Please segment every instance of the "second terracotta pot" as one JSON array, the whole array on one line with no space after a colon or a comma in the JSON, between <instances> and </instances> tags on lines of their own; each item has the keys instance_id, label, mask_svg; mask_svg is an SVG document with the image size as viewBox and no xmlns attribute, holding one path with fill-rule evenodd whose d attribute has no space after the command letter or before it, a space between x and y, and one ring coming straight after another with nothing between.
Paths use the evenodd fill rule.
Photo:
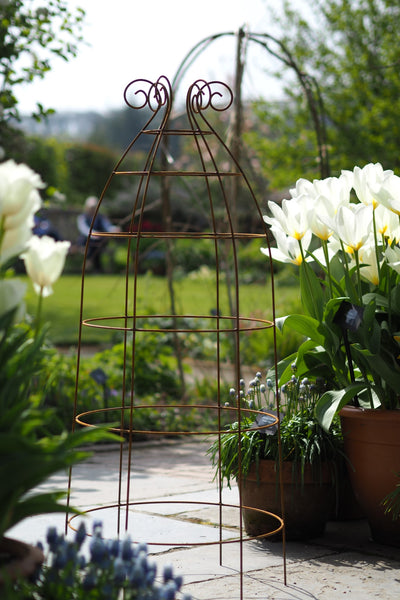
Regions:
<instances>
[{"instance_id":1,"label":"second terracotta pot","mask_svg":"<svg viewBox=\"0 0 400 600\"><path fill-rule=\"evenodd\" d=\"M286 540L299 540L316 537L322 535L326 524L332 514L335 503L335 466L330 463L324 463L321 468L312 468L310 464L305 466L303 482L298 468L294 466L292 462L284 461L282 467L284 505L285 509L285 522ZM255 463L251 468L246 478L239 483L239 487L243 506L268 511L281 517L281 510L279 478L276 469L275 461L269 460L260 460L258 476ZM276 520L269 516L249 508L243 508L243 515L244 526L247 534L254 537L272 531L276 528Z\"/></svg>"},{"instance_id":2,"label":"second terracotta pot","mask_svg":"<svg viewBox=\"0 0 400 600\"><path fill-rule=\"evenodd\" d=\"M386 514L382 502L387 495L394 490L396 485L399 481L400 465L400 410L363 410L355 407L345 406L340 413L346 455L349 460L349 474L355 494L364 513L368 520L373 539L378 542L396 546L400 546L400 519L393 521L392 516Z\"/></svg>"}]
</instances>

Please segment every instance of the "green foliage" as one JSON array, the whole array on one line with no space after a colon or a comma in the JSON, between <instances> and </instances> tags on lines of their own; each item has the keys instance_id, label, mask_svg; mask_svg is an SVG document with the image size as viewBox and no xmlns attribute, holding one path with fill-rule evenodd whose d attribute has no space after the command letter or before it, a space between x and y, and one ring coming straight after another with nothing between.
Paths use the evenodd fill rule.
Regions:
<instances>
[{"instance_id":1,"label":"green foliage","mask_svg":"<svg viewBox=\"0 0 400 600\"><path fill-rule=\"evenodd\" d=\"M211 267L215 266L215 249L209 240L196 240L195 245L191 239L179 239L175 245L173 257L174 265L184 273L186 274L198 270L203 266Z\"/></svg>"},{"instance_id":2,"label":"green foliage","mask_svg":"<svg viewBox=\"0 0 400 600\"><path fill-rule=\"evenodd\" d=\"M399 480L394 490L387 495L384 499L382 503L385 509L385 514L391 515L394 521L400 518L400 480ZM400 478L400 473L398 473L396 477Z\"/></svg>"},{"instance_id":3,"label":"green foliage","mask_svg":"<svg viewBox=\"0 0 400 600\"><path fill-rule=\"evenodd\" d=\"M260 283L265 282L270 270L269 262L266 257L266 256L261 253L260 248L266 245L260 239L255 239L248 242L240 247L239 262L239 270L240 282L241 284Z\"/></svg>"},{"instance_id":4,"label":"green foliage","mask_svg":"<svg viewBox=\"0 0 400 600\"><path fill-rule=\"evenodd\" d=\"M187 391L187 398L183 399L176 361L172 348L171 334L157 336L151 332L137 338L135 349L134 405L142 407L134 412L134 428L139 431L197 431L208 421L215 423L216 416L215 411L207 410L207 404L212 404L217 394L217 389L212 391L209 383L205 385L197 381ZM90 424L111 424L119 420L123 394L122 387L125 383L125 406L130 404L132 349L131 339L125 350L122 342L91 356L80 356L78 412L90 409L102 411L91 417ZM32 396L43 410L52 408L59 421L51 427L52 432L57 431L59 427L68 430L71 425L74 405L76 374L76 357L59 353L55 348L48 348L46 352L40 378L36 377L32 392ZM190 405L200 401L201 398L205 404L205 409L200 416ZM175 410L174 405L183 401L187 404L187 409ZM129 416L126 410L125 426L128 426Z\"/></svg>"},{"instance_id":5,"label":"green foliage","mask_svg":"<svg viewBox=\"0 0 400 600\"><path fill-rule=\"evenodd\" d=\"M83 204L84 199L89 195L99 196L106 182L108 177L115 167L116 161L116 154L107 148L90 144L83 144L67 144L65 150L65 159L68 166L68 195L71 201L75 204Z\"/></svg>"},{"instance_id":6,"label":"green foliage","mask_svg":"<svg viewBox=\"0 0 400 600\"><path fill-rule=\"evenodd\" d=\"M62 191L64 195L69 189L68 184L69 174L66 159L65 145L61 142L52 138L45 138L30 136L21 137L21 131L15 136L13 135L11 139L7 137L3 142L3 146L6 154L18 162L22 162L29 165L34 171L38 173L46 184L46 192L49 198L54 190Z\"/></svg>"},{"instance_id":7,"label":"green foliage","mask_svg":"<svg viewBox=\"0 0 400 600\"><path fill-rule=\"evenodd\" d=\"M396 358L398 354L397 345L388 331L398 331L400 327L400 306L397 300L396 285L390 295L390 302L385 295L386 280L383 276L379 287L371 293L369 284L361 281L363 317L356 328L350 327L344 330L337 318L347 305L351 310L348 291L352 284L345 276L340 282L334 280L332 272L329 276L335 284L336 297L330 298L331 293L326 286L321 286L321 281L307 263L303 262L300 268L300 275L303 304L306 314L293 314L279 320L277 324L284 333L287 327L306 337L295 354L285 360L286 368L281 375L280 384L289 380L291 375L289 361L295 361L299 377L323 376L327 381L330 389L321 398L317 406L318 419L328 429L334 415L340 408L354 399L365 408L373 408L381 405L386 408L397 408L399 399L398 392L400 388L400 371Z\"/></svg>"},{"instance_id":8,"label":"green foliage","mask_svg":"<svg viewBox=\"0 0 400 600\"><path fill-rule=\"evenodd\" d=\"M395 167L399 165L398 150L400 135L399 105L400 83L397 66L400 58L397 23L400 17L400 3L387 0L326 0L318 2L307 0L295 10L291 2L285 2L281 14L274 15L281 32L280 39L298 70L316 80L323 104L323 123L327 132L327 144L324 151L328 151L332 173L337 173L340 169L370 162L380 162ZM258 129L262 131L262 136L252 133L248 140L257 153L264 172L273 188L283 189L302 176L311 179L320 176L316 138L304 92L290 67L283 69L280 62L277 77L285 81L285 96L281 103L272 105L267 103L258 104L256 109L260 120Z\"/></svg>"},{"instance_id":9,"label":"green foliage","mask_svg":"<svg viewBox=\"0 0 400 600\"><path fill-rule=\"evenodd\" d=\"M86 143L73 143L52 138L33 136L22 137L22 133L17 131L15 135L7 136L2 144L7 155L17 161L26 163L39 174L46 185L47 197L51 200L55 190L59 191L67 201L69 206L82 207L85 199L91 195L99 195L115 165L119 157L117 153L109 148ZM111 196L112 200L123 189L122 182L118 180L118 185L113 188ZM115 208L113 203L112 208L118 215L119 207Z\"/></svg>"},{"instance_id":10,"label":"green foliage","mask_svg":"<svg viewBox=\"0 0 400 600\"><path fill-rule=\"evenodd\" d=\"M256 129L244 133L244 140L252 148L259 160L261 172L268 182L270 188L278 190L284 189L301 176L312 179L320 174L315 132L313 128L313 124L307 104L296 86L297 95L293 99L294 91L287 91L288 100L272 104L264 101L260 101L254 104L254 111L261 125Z\"/></svg>"},{"instance_id":11,"label":"green foliage","mask_svg":"<svg viewBox=\"0 0 400 600\"><path fill-rule=\"evenodd\" d=\"M177 376L177 369L176 360L173 353L172 334L158 335L151 332L145 332L142 336L137 335L135 343L135 371L134 390L139 396L154 395L160 395L178 397L180 388ZM126 372L125 383L126 390L130 390L132 385L131 374L132 355L133 349L132 340L128 339L126 346L122 343L116 345L95 355L91 360L92 366L101 365L108 377L108 385L117 390L121 385L124 368Z\"/></svg>"},{"instance_id":12,"label":"green foliage","mask_svg":"<svg viewBox=\"0 0 400 600\"><path fill-rule=\"evenodd\" d=\"M79 316L79 299L81 280L79 275L64 275L54 285L55 293L47 298L44 310L44 319L52 325L49 331L50 340L55 344L66 346L77 343ZM87 281L85 292L85 305L87 314L113 314L118 315L123 311L121 296L121 282L116 275L92 275ZM210 314L215 305L212 296L213 285L206 279L185 277L176 282L176 291L179 298L179 310L184 314ZM137 309L139 314L165 314L169 311L166 279L147 274L139 276L140 282ZM271 302L269 290L262 285L253 283L241 285L242 298L241 303L243 314L264 318L271 315ZM273 352L272 330L250 334L243 343L246 364L260 364L260 360L270 365ZM301 303L291 277L290 284L285 280L276 288L276 314L285 314L289 312L300 312ZM193 331L189 338L191 357L213 359L215 355L215 335L207 336ZM278 336L278 352L281 357L294 351L302 337L290 331L283 336ZM100 346L120 341L107 332L98 332L92 330L85 332L84 344ZM31 287L26 298L28 311L32 312L36 309L37 299ZM103 303L99 303L100 298L107 298L107 313ZM225 357L229 356L229 351L225 350Z\"/></svg>"},{"instance_id":13,"label":"green foliage","mask_svg":"<svg viewBox=\"0 0 400 600\"><path fill-rule=\"evenodd\" d=\"M80 448L87 442L93 442L105 436L104 431L78 431L74 434L66 433L59 426L57 434L53 435L50 431L53 427L57 429L57 418L51 410L40 406L38 399L30 396L35 383L39 381L46 364L46 352L44 346L44 332L34 334L26 324L14 325L12 312L1 316L0 323L0 474L2 480L0 495L0 536L4 535L7 530L28 516L52 512L65 512L65 505L60 502L65 493L32 493L32 490L54 473L86 458L87 454Z\"/></svg>"},{"instance_id":14,"label":"green foliage","mask_svg":"<svg viewBox=\"0 0 400 600\"><path fill-rule=\"evenodd\" d=\"M226 479L228 487L232 479L237 479L240 471L245 478L252 464L259 465L260 460L265 459L279 461L278 428L270 417L276 414L273 407L274 385L271 378L267 377L267 385L261 383L260 373L250 384L245 398L244 395L244 381L240 396L243 406L241 423L235 422L229 425L226 433L221 434L221 439L214 442L208 451L217 475L220 461L222 480ZM306 379L301 380L292 374L291 380L281 390L282 409L280 428L282 459L299 466L302 474L306 464L311 464L317 472L323 462L337 458L342 452L342 438L340 428L337 421L329 432L325 431L314 418L315 405L325 386L320 380L313 382ZM258 411L256 418L247 412L246 408ZM231 398L237 393L233 390L230 394ZM240 460L239 457L239 435L240 437Z\"/></svg>"},{"instance_id":15,"label":"green foliage","mask_svg":"<svg viewBox=\"0 0 400 600\"><path fill-rule=\"evenodd\" d=\"M45 360L39 375L35 379L35 384L32 388L32 397L41 409L47 410L51 409L57 419L48 427L54 434L62 430L70 430L72 426L73 408L76 379L76 356L62 353L52 346L45 350ZM86 399L88 405L99 408L103 406L103 390L90 375L91 369L84 365L81 377L81 396Z\"/></svg>"},{"instance_id":16,"label":"green foliage","mask_svg":"<svg viewBox=\"0 0 400 600\"><path fill-rule=\"evenodd\" d=\"M77 54L78 44L82 41L81 28L85 13L81 8L70 11L65 0L49 0L45 6L38 6L34 0L8 0L1 3L0 28L0 76L2 83L0 94L0 104L2 108L0 119L0 128L12 118L19 119L18 102L16 94L16 87L22 83L28 83L38 78L43 78L51 68L50 62L52 57L59 57L66 61ZM34 116L39 118L49 112L39 102Z\"/></svg>"}]
</instances>

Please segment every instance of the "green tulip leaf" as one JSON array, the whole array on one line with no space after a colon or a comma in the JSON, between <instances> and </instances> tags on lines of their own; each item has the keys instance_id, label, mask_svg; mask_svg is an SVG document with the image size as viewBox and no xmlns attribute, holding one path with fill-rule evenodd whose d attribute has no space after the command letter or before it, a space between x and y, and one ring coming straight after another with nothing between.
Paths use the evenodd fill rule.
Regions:
<instances>
[{"instance_id":1,"label":"green tulip leaf","mask_svg":"<svg viewBox=\"0 0 400 600\"><path fill-rule=\"evenodd\" d=\"M300 288L302 305L311 317L313 317L320 322L322 320L323 310L325 303L325 299L321 280L317 277L315 273L308 263L303 261L300 266Z\"/></svg>"},{"instance_id":2,"label":"green tulip leaf","mask_svg":"<svg viewBox=\"0 0 400 600\"><path fill-rule=\"evenodd\" d=\"M288 327L300 334L312 340L318 345L323 345L325 340L323 335L321 333L321 323L316 319L307 315L293 314L277 320L277 327L283 332L284 328Z\"/></svg>"},{"instance_id":3,"label":"green tulip leaf","mask_svg":"<svg viewBox=\"0 0 400 600\"><path fill-rule=\"evenodd\" d=\"M315 417L322 427L327 431L329 431L331 424L336 413L347 404L358 394L367 387L365 383L355 383L350 385L346 388L341 390L331 390L324 393L318 401L315 408Z\"/></svg>"},{"instance_id":4,"label":"green tulip leaf","mask_svg":"<svg viewBox=\"0 0 400 600\"><path fill-rule=\"evenodd\" d=\"M277 373L278 377L279 385L281 385L287 381L281 381L282 376L291 365L296 361L297 353L293 353L285 358L278 362L277 367ZM267 378L271 379L273 386L275 386L275 368L271 368L267 373Z\"/></svg>"},{"instance_id":5,"label":"green tulip leaf","mask_svg":"<svg viewBox=\"0 0 400 600\"><path fill-rule=\"evenodd\" d=\"M65 503L60 503L59 501L66 497L66 492L47 493L34 495L26 499L19 501L13 508L5 528L8 529L28 517L43 514L59 512L63 512L65 515L66 509ZM69 508L70 512L76 512L76 510Z\"/></svg>"}]
</instances>

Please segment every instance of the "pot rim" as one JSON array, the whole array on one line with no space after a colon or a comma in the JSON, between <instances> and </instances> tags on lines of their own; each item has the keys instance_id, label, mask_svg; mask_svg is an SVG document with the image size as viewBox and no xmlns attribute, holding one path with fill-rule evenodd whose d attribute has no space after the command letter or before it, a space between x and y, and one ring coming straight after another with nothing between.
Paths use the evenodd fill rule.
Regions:
<instances>
[{"instance_id":1,"label":"pot rim","mask_svg":"<svg viewBox=\"0 0 400 600\"><path fill-rule=\"evenodd\" d=\"M374 409L365 409L361 407L346 405L339 412L339 416L352 419L372 419L377 420L396 419L400 419L400 409L384 409L380 408Z\"/></svg>"}]
</instances>

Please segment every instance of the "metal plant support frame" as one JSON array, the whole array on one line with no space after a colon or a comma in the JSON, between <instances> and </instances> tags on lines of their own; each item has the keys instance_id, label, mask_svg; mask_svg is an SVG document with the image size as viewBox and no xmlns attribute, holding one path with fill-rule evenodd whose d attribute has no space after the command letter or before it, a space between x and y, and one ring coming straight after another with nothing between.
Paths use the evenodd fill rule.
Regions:
<instances>
[{"instance_id":1,"label":"metal plant support frame","mask_svg":"<svg viewBox=\"0 0 400 600\"><path fill-rule=\"evenodd\" d=\"M224 337L229 338L234 348L234 383L239 391L241 376L241 354L243 339L256 332L273 329L275 368L277 363L275 319L275 297L272 260L269 255L271 305L272 309L271 320L242 315L240 309L242 293L239 280L240 244L257 238L269 249L268 231L259 206L245 174L206 116L212 111L223 112L231 106L233 98L231 90L222 82L197 80L188 90L186 104L188 128L169 129L172 100L172 90L168 79L162 76L155 82L142 79L134 80L125 88L124 97L127 104L134 109L146 108L151 113L147 123L128 146L107 181L96 208L89 235L117 241L126 246L126 267L122 279L124 284L121 315L86 315L85 310L85 290L91 280L86 276L88 268L88 242L85 250L82 274L80 318L73 426L96 426L97 418L110 418L109 429L124 435L127 441L120 446L118 487L114 504L87 510L88 514L96 510L113 509L116 513L116 529L118 534L129 529L132 507L145 504L171 504L167 501L137 502L131 479L134 471L134 435L139 433L151 436L180 436L207 435L219 440L219 449L227 416L237 423L239 470L241 474L241 450L242 416L259 412L242 406L238 399L235 406L226 406L221 390L222 374L221 344ZM216 414L214 427L192 431L154 431L136 427L135 421L140 411L149 406L136 397L135 388L136 345L142 335L163 335L170 332L181 339L191 334L213 334L216 340L215 363L215 378L217 385L217 397L212 404L188 404L183 389L180 401L165 405L156 400L152 409L184 412L188 409L197 411L200 416L205 409ZM141 291L138 275L143 242L151 240L173 243L181 239L191 240L193 244L206 240L212 249L215 260L215 272L213 276L213 298L215 309L211 314L138 314L138 301ZM107 330L119 334L123 341L124 370L120 393L120 405L96 410L84 405L87 399L82 398L80 377L82 352L85 342L85 334L89 329L93 333ZM164 179L171 185L187 177L194 185L201 184L209 215L208 226L198 231L184 230L166 218L162 230L149 230L144 226L146 210L153 183ZM243 530L242 509L249 508L276 518L277 527L257 538L268 537L282 531L283 543L284 581L286 585L286 565L283 498L281 516L248 507L224 503L222 481L219 477L219 503L190 502L179 500L179 504L203 504L219 507L219 540L203 543L184 540L165 541L145 540L148 544L164 546L191 546L219 544L221 562L224 543L239 543L240 585L240 599L243 599L243 541L250 539ZM130 221L125 231L110 233L94 233L93 227L94 220L111 185L119 177L127 178L133 189ZM251 202L260 222L260 232L248 233L232 217L226 183L238 177L246 194L245 201ZM194 145L199 168L189 171L172 168L165 159L167 146L173 138ZM125 160L134 149L138 139L144 137L149 140L149 150L142 170L131 170L125 166ZM223 510L226 506L239 511L239 537L223 539ZM227 315L224 301L225 271L230 269L234 295L234 310ZM224 164L235 165L233 170L219 169L218 164L220 151L227 158ZM279 419L280 410L278 388L275 389L278 432L280 442ZM66 526L74 527L74 516L67 515ZM68 492L69 499L73 474L71 469ZM280 480L281 498L283 485Z\"/></svg>"}]
</instances>

